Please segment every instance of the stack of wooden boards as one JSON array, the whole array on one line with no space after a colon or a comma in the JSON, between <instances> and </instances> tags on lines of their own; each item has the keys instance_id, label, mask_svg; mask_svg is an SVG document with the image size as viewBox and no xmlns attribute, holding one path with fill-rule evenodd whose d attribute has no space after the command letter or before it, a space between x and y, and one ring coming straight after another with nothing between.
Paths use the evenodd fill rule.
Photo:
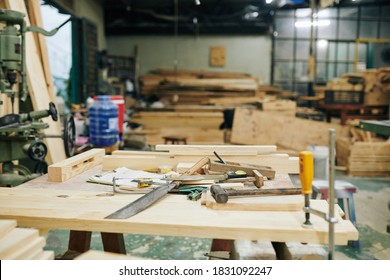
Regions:
<instances>
[{"instance_id":1,"label":"stack of wooden boards","mask_svg":"<svg viewBox=\"0 0 390 280\"><path fill-rule=\"evenodd\" d=\"M55 92L49 64L48 54L44 36L31 32L26 32L26 58L27 78L29 93L34 110L48 110L50 101L56 104ZM25 18L27 26L33 25L43 27L39 1L31 0L26 1L29 7L28 11L24 0L6 0L0 2L0 8L14 10L26 14ZM45 138L44 141L48 149L48 155L45 160L50 163L57 162L66 158L62 140L61 138ZM49 123L49 128L44 131L46 134L55 135L62 135L61 126L59 122L55 122L50 118L45 118L43 121ZM8 110L3 113L10 113ZM6 104L9 104L7 100Z\"/></svg>"},{"instance_id":2,"label":"stack of wooden boards","mask_svg":"<svg viewBox=\"0 0 390 280\"><path fill-rule=\"evenodd\" d=\"M355 142L350 138L342 137L337 139L336 144L336 151L337 161L339 165L342 165L347 167L348 174L352 176L362 176L385 177L390 177L390 141L375 139L371 142Z\"/></svg>"},{"instance_id":3,"label":"stack of wooden boards","mask_svg":"<svg viewBox=\"0 0 390 280\"><path fill-rule=\"evenodd\" d=\"M187 143L192 144L221 144L231 141L224 138L224 130L221 130L222 125L225 121L224 114L225 109L231 106L225 107L228 103L218 106L192 105L178 105L165 109L155 109L152 111L139 110L133 114L131 121L142 125L142 129L134 132L141 135L143 132L146 137L146 143L150 145L160 144L165 136L178 136L187 138ZM294 117L296 113L296 103L293 101L270 98L257 99L257 107L266 112L274 112L282 115ZM252 108L242 105L233 107Z\"/></svg>"},{"instance_id":4,"label":"stack of wooden boards","mask_svg":"<svg viewBox=\"0 0 390 280\"><path fill-rule=\"evenodd\" d=\"M378 69L373 69L367 70L361 73L350 73L344 74L341 78L337 78L330 80L324 88L321 88L321 91L327 90L331 90L336 93L341 91L340 96L341 97L342 92L354 91L359 92L364 92L364 98L363 105L369 106L386 105L390 104L390 68L380 68ZM341 100L345 102L352 101L349 103L354 103L356 104L355 100Z\"/></svg>"},{"instance_id":5,"label":"stack of wooden boards","mask_svg":"<svg viewBox=\"0 0 390 280\"><path fill-rule=\"evenodd\" d=\"M152 95L159 97L157 98L168 100L169 103L178 104L206 104L221 105L250 104L257 103L267 93L281 92L278 87L259 85L258 79L246 73L224 72L181 70L176 71L167 69L152 70L151 73L140 77L141 92L144 97Z\"/></svg>"},{"instance_id":6,"label":"stack of wooden boards","mask_svg":"<svg viewBox=\"0 0 390 280\"><path fill-rule=\"evenodd\" d=\"M219 129L224 120L222 112L206 112L202 111L184 112L166 112L162 111L150 112L145 111L135 113L132 118L132 121L141 124L145 132L146 142L150 145L155 145L163 142L163 136L173 136L184 137L187 139L187 143L209 143L220 144L224 143L224 135L223 131Z\"/></svg>"},{"instance_id":7,"label":"stack of wooden boards","mask_svg":"<svg viewBox=\"0 0 390 280\"><path fill-rule=\"evenodd\" d=\"M54 260L54 251L44 251L43 248L45 245L45 238L39 236L39 232L37 229L25 228L17 228L17 223L13 220L0 220L0 260Z\"/></svg>"}]
</instances>

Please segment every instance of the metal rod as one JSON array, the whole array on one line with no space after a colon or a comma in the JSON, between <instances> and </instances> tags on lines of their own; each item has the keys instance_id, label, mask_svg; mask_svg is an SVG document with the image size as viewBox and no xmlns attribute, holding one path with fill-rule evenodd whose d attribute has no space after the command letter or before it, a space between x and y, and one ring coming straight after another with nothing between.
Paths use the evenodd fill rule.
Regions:
<instances>
[{"instance_id":1,"label":"metal rod","mask_svg":"<svg viewBox=\"0 0 390 280\"><path fill-rule=\"evenodd\" d=\"M329 206L329 240L328 244L329 248L329 252L328 259L331 260L333 259L335 247L334 240L334 232L335 202L335 189L334 191L335 185L335 177L334 179L335 173L335 129L329 129L329 202L328 200Z\"/></svg>"}]
</instances>

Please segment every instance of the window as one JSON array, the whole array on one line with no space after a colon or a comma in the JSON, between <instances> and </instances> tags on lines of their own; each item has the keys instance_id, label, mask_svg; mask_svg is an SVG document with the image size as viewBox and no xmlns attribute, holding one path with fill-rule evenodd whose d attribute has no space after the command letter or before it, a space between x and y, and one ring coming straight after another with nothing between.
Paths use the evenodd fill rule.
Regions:
<instances>
[{"instance_id":1,"label":"window","mask_svg":"<svg viewBox=\"0 0 390 280\"><path fill-rule=\"evenodd\" d=\"M338 7L320 10L316 16L316 24L314 28L315 40L315 58L316 62L315 73L315 84L322 84L333 78L341 76L346 73L354 71L356 55L356 39L390 39L390 4L379 6ZM271 79L273 84L281 86L285 90L290 90L302 95L307 95L308 84L309 80L308 73L308 65L310 41L310 9L305 9L278 10L275 16L273 71ZM366 65L369 50L368 43L360 43L358 47L358 63L359 67Z\"/></svg>"}]
</instances>

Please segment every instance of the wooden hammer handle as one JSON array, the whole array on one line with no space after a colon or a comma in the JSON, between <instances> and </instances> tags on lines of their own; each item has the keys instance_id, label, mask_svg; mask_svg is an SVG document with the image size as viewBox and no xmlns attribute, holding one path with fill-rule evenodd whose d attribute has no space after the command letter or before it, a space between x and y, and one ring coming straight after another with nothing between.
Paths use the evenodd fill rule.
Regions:
<instances>
[{"instance_id":1,"label":"wooden hammer handle","mask_svg":"<svg viewBox=\"0 0 390 280\"><path fill-rule=\"evenodd\" d=\"M265 195L263 196L270 195L293 195L302 194L302 189L300 188L280 188L278 189L264 189L244 190L225 190L228 196L258 196Z\"/></svg>"}]
</instances>

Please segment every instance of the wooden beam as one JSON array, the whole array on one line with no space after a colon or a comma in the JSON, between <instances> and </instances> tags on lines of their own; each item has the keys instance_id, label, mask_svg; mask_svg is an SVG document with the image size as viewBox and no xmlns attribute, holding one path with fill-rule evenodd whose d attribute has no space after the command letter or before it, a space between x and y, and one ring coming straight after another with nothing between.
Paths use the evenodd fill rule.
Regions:
<instances>
[{"instance_id":1,"label":"wooden beam","mask_svg":"<svg viewBox=\"0 0 390 280\"><path fill-rule=\"evenodd\" d=\"M241 156L268 154L276 152L276 146L274 145L253 146L249 145L156 145L155 149L158 151L169 151L170 154L181 155L213 155L215 151L220 155L243 155Z\"/></svg>"},{"instance_id":2,"label":"wooden beam","mask_svg":"<svg viewBox=\"0 0 390 280\"><path fill-rule=\"evenodd\" d=\"M53 182L63 182L77 175L82 173L87 170L102 163L103 157L105 154L105 149L93 149L80 154L75 156L54 164L50 165L48 169L48 181Z\"/></svg>"}]
</instances>

